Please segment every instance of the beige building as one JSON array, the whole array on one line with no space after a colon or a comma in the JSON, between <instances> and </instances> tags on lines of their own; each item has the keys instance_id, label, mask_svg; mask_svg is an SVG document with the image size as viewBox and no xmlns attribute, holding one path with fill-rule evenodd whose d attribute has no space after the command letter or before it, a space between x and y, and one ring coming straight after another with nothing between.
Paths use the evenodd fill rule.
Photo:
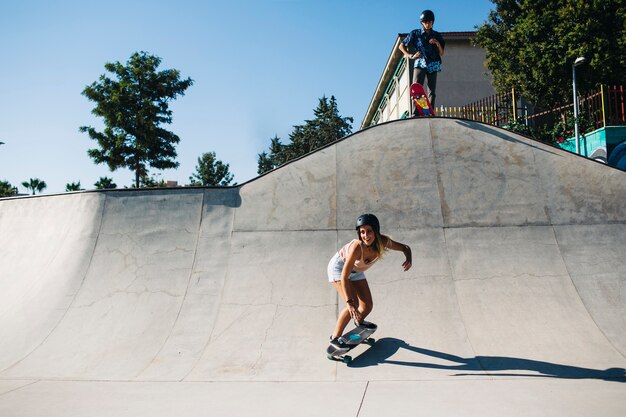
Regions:
<instances>
[{"instance_id":1,"label":"beige building","mask_svg":"<svg viewBox=\"0 0 626 417\"><path fill-rule=\"evenodd\" d=\"M471 39L475 36L475 32L441 32L446 42L442 73L439 73L437 83L437 111L442 108L462 106L496 93L492 85L492 79L484 65L485 59L485 49L471 44ZM399 34L394 44L386 65L375 91L361 126L362 128L388 121L407 117L410 112L410 102L409 91L412 74L412 65L407 69L407 61L397 47L407 34Z\"/></svg>"}]
</instances>

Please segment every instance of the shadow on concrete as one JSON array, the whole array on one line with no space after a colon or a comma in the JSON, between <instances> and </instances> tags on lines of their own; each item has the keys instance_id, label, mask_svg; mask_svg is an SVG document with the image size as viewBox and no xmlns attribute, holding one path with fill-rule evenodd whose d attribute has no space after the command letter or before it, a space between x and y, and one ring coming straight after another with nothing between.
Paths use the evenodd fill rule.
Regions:
<instances>
[{"instance_id":1,"label":"shadow on concrete","mask_svg":"<svg viewBox=\"0 0 626 417\"><path fill-rule=\"evenodd\" d=\"M382 338L364 353L355 358L348 366L358 368L387 364L422 368L461 371L465 371L452 376L482 376L533 377L543 377L569 379L592 379L621 382L626 382L626 370L622 368L612 368L600 370L521 358L490 356L479 356L467 358L433 350L412 346L402 340L394 338ZM401 361L389 359L401 348L425 357L418 361ZM450 362L450 364L428 363L428 357Z\"/></svg>"},{"instance_id":2,"label":"shadow on concrete","mask_svg":"<svg viewBox=\"0 0 626 417\"><path fill-rule=\"evenodd\" d=\"M510 135L503 132L503 129L488 126L483 124L473 122L457 121L458 124L465 127L469 129L476 130L499 138L511 143L519 144L533 148L553 155L560 156L558 153L532 144L532 141L536 141L536 139L526 137L529 141L522 141L514 138L511 134L516 134L522 136L524 136L520 134L512 131ZM543 143L545 145L554 147L554 146Z\"/></svg>"}]
</instances>

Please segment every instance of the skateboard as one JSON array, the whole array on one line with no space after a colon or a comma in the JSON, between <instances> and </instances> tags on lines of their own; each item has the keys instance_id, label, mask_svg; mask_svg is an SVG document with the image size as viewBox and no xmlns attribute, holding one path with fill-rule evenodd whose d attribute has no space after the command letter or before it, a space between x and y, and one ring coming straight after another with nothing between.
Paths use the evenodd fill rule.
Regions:
<instances>
[{"instance_id":1,"label":"skateboard","mask_svg":"<svg viewBox=\"0 0 626 417\"><path fill-rule=\"evenodd\" d=\"M377 326L373 323L367 323L368 327L358 325L353 329L341 336L349 346L347 349L339 349L332 345L327 348L327 355L328 359L348 363L352 361L352 357L347 355L346 354L360 344L365 343L371 346L375 343L375 339L369 337L377 330Z\"/></svg>"},{"instance_id":2,"label":"skateboard","mask_svg":"<svg viewBox=\"0 0 626 417\"><path fill-rule=\"evenodd\" d=\"M435 116L434 110L429 101L422 85L417 83L411 85L410 90L410 95L414 105L415 109L415 115L420 117Z\"/></svg>"}]
</instances>

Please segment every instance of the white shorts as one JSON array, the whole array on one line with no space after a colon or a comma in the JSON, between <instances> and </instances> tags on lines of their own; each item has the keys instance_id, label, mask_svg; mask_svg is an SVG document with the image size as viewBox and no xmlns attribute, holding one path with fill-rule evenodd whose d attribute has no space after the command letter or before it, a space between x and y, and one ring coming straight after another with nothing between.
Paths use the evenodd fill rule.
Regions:
<instances>
[{"instance_id":1,"label":"white shorts","mask_svg":"<svg viewBox=\"0 0 626 417\"><path fill-rule=\"evenodd\" d=\"M327 269L328 281L331 282L336 282L341 280L341 275L345 262L337 252L329 262ZM350 275L349 280L354 281L362 280L366 279L364 272L355 272L353 271Z\"/></svg>"}]
</instances>

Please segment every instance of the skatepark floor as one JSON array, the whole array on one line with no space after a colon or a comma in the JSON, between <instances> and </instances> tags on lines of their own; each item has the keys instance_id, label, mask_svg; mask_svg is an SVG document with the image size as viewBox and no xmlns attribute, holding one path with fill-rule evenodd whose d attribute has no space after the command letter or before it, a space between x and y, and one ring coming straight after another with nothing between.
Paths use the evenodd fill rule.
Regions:
<instances>
[{"instance_id":1,"label":"skatepark floor","mask_svg":"<svg viewBox=\"0 0 626 417\"><path fill-rule=\"evenodd\" d=\"M91 191L0 200L0 417L151 416L322 416L591 416L623 417L626 407L626 173L495 127L463 120L431 118L395 121L361 131L237 187ZM326 279L326 265L337 249L355 236L354 219L366 211L378 215L383 233L412 246L413 268L402 272L403 254L393 251L367 273L375 307L368 319L378 324L374 346L362 345L352 351L350 365L326 359L325 349L342 303Z\"/></svg>"}]
</instances>

